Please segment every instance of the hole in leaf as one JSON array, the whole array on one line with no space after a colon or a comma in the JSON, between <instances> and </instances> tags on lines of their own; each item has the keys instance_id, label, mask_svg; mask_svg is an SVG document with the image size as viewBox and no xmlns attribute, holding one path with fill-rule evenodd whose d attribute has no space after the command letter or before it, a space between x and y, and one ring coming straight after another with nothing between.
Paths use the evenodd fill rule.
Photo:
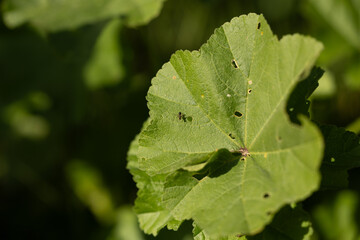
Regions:
<instances>
[{"instance_id":1,"label":"hole in leaf","mask_svg":"<svg viewBox=\"0 0 360 240\"><path fill-rule=\"evenodd\" d=\"M236 117L240 117L239 118L243 116L243 114L238 111L237 111L234 113Z\"/></svg>"},{"instance_id":2,"label":"hole in leaf","mask_svg":"<svg viewBox=\"0 0 360 240\"><path fill-rule=\"evenodd\" d=\"M230 138L235 139L235 138L232 134L231 132L229 135Z\"/></svg>"},{"instance_id":3,"label":"hole in leaf","mask_svg":"<svg viewBox=\"0 0 360 240\"><path fill-rule=\"evenodd\" d=\"M249 95L252 91L250 88L248 91L248 93Z\"/></svg>"},{"instance_id":4,"label":"hole in leaf","mask_svg":"<svg viewBox=\"0 0 360 240\"><path fill-rule=\"evenodd\" d=\"M265 197L265 199L270 197L271 196L267 193L266 192L263 196L264 199Z\"/></svg>"},{"instance_id":5,"label":"hole in leaf","mask_svg":"<svg viewBox=\"0 0 360 240\"><path fill-rule=\"evenodd\" d=\"M243 157L239 160L244 161L247 159L244 157Z\"/></svg>"},{"instance_id":6,"label":"hole in leaf","mask_svg":"<svg viewBox=\"0 0 360 240\"><path fill-rule=\"evenodd\" d=\"M235 59L234 59L230 62L232 62L233 67L237 69L238 67L239 69L239 67Z\"/></svg>"},{"instance_id":7,"label":"hole in leaf","mask_svg":"<svg viewBox=\"0 0 360 240\"><path fill-rule=\"evenodd\" d=\"M260 29L261 25L261 23L259 21L257 28L258 29Z\"/></svg>"},{"instance_id":8,"label":"hole in leaf","mask_svg":"<svg viewBox=\"0 0 360 240\"><path fill-rule=\"evenodd\" d=\"M332 157L331 160L332 163L335 162L335 158Z\"/></svg>"}]
</instances>

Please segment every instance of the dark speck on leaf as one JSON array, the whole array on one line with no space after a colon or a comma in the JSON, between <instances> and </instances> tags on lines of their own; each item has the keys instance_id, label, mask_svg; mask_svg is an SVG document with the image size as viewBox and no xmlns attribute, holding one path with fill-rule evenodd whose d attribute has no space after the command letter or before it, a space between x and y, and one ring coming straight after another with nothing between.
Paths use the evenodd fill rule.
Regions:
<instances>
[{"instance_id":1,"label":"dark speck on leaf","mask_svg":"<svg viewBox=\"0 0 360 240\"><path fill-rule=\"evenodd\" d=\"M236 61L235 60L234 58L231 62L232 62L233 67L237 69L238 67L239 69L239 67Z\"/></svg>"},{"instance_id":2,"label":"dark speck on leaf","mask_svg":"<svg viewBox=\"0 0 360 240\"><path fill-rule=\"evenodd\" d=\"M238 111L237 111L234 113L236 117L242 117L243 114Z\"/></svg>"},{"instance_id":3,"label":"dark speck on leaf","mask_svg":"<svg viewBox=\"0 0 360 240\"><path fill-rule=\"evenodd\" d=\"M187 119L185 114L181 112L178 113L178 118L179 120L183 120L185 123ZM192 122L192 119L190 116L191 120Z\"/></svg>"}]
</instances>

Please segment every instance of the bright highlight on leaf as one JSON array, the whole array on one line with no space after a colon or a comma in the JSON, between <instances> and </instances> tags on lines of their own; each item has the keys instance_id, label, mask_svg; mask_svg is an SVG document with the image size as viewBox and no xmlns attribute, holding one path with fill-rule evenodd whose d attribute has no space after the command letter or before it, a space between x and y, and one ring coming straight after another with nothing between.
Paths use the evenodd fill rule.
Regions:
<instances>
[{"instance_id":1,"label":"bright highlight on leaf","mask_svg":"<svg viewBox=\"0 0 360 240\"><path fill-rule=\"evenodd\" d=\"M319 169L323 148L322 138L317 128L308 119L300 116L301 126L292 123L286 111L287 101L292 91L299 82L308 76L316 59L323 46L312 38L296 35L283 37L280 41L273 34L262 15L250 14L236 18L220 27L198 51L178 51L171 57L170 62L166 63L153 80L147 96L150 119L131 147L129 155L129 167L140 190L136 204L136 208L143 229L148 233L156 234L159 228L176 220L179 223L186 219L193 219L195 223L212 238L258 233L271 220L273 216L283 205L303 199L319 187ZM179 121L179 112L187 118L191 117L192 121ZM145 214L151 214L152 218L144 218Z\"/></svg>"}]
</instances>

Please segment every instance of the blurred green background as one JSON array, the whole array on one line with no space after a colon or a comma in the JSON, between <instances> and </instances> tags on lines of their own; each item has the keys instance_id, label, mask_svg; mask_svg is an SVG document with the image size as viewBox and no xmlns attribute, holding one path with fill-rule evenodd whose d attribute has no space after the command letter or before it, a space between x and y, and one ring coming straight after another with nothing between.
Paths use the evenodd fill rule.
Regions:
<instances>
[{"instance_id":1,"label":"blurred green background","mask_svg":"<svg viewBox=\"0 0 360 240\"><path fill-rule=\"evenodd\" d=\"M126 168L126 156L129 145L148 116L145 97L152 78L175 51L181 49L196 50L208 39L215 29L233 17L252 12L263 14L279 38L286 34L300 33L313 36L324 43L325 49L317 62L326 72L312 98L311 117L316 122L338 125L360 134L360 0L257 0L253 1L225 0L166 0L163 5L160 15L147 24L131 28L124 17L107 18L74 29L48 32L34 24L26 24L11 29L3 20L6 15L5 1L2 5L3 11L0 24L0 230L0 239L124 239L135 240L156 238L141 233L131 207L136 197L136 187ZM350 171L349 191L345 192L335 190L322 192L308 201L305 207L313 214L317 234L320 239L340 239L342 232L355 232L347 240L359 233L359 214L360 169ZM178 232L162 230L156 239L192 239L192 223L185 223ZM350 223L344 227L334 228L339 217L335 212L342 206L351 213L343 217ZM325 224L322 219L329 219ZM334 234L329 233L330 228Z\"/></svg>"}]
</instances>

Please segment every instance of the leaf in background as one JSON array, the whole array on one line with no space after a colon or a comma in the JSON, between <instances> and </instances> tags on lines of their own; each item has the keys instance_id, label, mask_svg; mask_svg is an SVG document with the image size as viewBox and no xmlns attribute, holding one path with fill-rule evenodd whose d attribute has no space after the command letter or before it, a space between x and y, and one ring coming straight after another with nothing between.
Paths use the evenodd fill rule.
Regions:
<instances>
[{"instance_id":1,"label":"leaf in background","mask_svg":"<svg viewBox=\"0 0 360 240\"><path fill-rule=\"evenodd\" d=\"M360 227L359 222L356 222L359 211L359 196L355 192L347 191L343 191L338 194L335 200L330 200L332 202L324 203L317 207L313 212L313 217L315 226L317 226L320 233L323 239L332 240L359 240L360 236L359 227Z\"/></svg>"},{"instance_id":2,"label":"leaf in background","mask_svg":"<svg viewBox=\"0 0 360 240\"><path fill-rule=\"evenodd\" d=\"M323 18L327 21L330 26L331 26L339 33L352 45L360 51L360 20L359 22L360 15L359 4L357 0L349 1L351 0L309 0L309 1Z\"/></svg>"},{"instance_id":3,"label":"leaf in background","mask_svg":"<svg viewBox=\"0 0 360 240\"><path fill-rule=\"evenodd\" d=\"M95 168L83 161L78 160L74 160L68 164L67 169L67 174L71 185L75 193L82 202L90 208L90 209L99 220L104 223L112 223L114 219L114 205L110 194L108 190L105 186L103 182L102 178L99 172Z\"/></svg>"},{"instance_id":4,"label":"leaf in background","mask_svg":"<svg viewBox=\"0 0 360 240\"><path fill-rule=\"evenodd\" d=\"M346 129L348 131L354 132L355 133L359 135L360 133L360 117L358 118L347 126Z\"/></svg>"},{"instance_id":5,"label":"leaf in background","mask_svg":"<svg viewBox=\"0 0 360 240\"><path fill-rule=\"evenodd\" d=\"M139 169L138 158L137 156L139 135L131 143L128 154L128 163L127 167L132 175L134 176L134 180L139 190L137 194L137 198L135 202L135 212L137 213L141 229L143 229L145 233L156 235L160 229L167 225L169 229L173 229L175 230L180 226L181 222L175 221L172 217L169 211L162 206L160 204L165 181L168 174L162 174L150 176L145 172ZM149 120L144 123L143 129L144 128L149 125Z\"/></svg>"},{"instance_id":6,"label":"leaf in background","mask_svg":"<svg viewBox=\"0 0 360 240\"><path fill-rule=\"evenodd\" d=\"M122 53L119 40L119 32L121 28L121 20L115 19L109 22L108 22L98 39L94 47L92 55L85 67L84 72L84 77L86 85L91 89L97 89L102 87L115 85L121 81L124 74L124 71L121 60L122 56Z\"/></svg>"},{"instance_id":7,"label":"leaf in background","mask_svg":"<svg viewBox=\"0 0 360 240\"><path fill-rule=\"evenodd\" d=\"M143 234L139 228L136 214L130 206L122 206L121 208L117 210L116 224L111 234L106 240L144 240Z\"/></svg>"},{"instance_id":8,"label":"leaf in background","mask_svg":"<svg viewBox=\"0 0 360 240\"><path fill-rule=\"evenodd\" d=\"M259 231L271 220L274 213L285 204L302 199L318 188L320 178L318 170L322 153L322 140L319 131L309 120L302 118L302 127L291 123L285 110L288 98L298 82L309 75L313 65L322 48L320 43L311 38L298 35L286 36L279 41L272 33L264 18L255 14L249 14L232 20L216 30L207 43L201 47L200 51L179 51L171 57L170 62L165 64L152 81L147 97L150 114L150 123L140 134L137 155L140 171L154 177L160 174L182 177L183 181L176 181L176 186L171 186L171 177L167 181L171 187L165 189L164 202L173 217L180 221L191 218L212 237L217 237L255 233ZM221 167L216 169L206 176L202 175L200 181L180 169L202 172L200 168L217 161L221 163L225 157L228 161ZM243 151L245 147L249 153L234 159L233 153ZM185 188L181 195L171 194L178 191Z\"/></svg>"},{"instance_id":9,"label":"leaf in background","mask_svg":"<svg viewBox=\"0 0 360 240\"><path fill-rule=\"evenodd\" d=\"M248 236L246 240L259 240L263 239L270 240L310 240L313 235L313 230L312 225L309 214L303 210L300 206L293 207L285 206L275 216L272 222L267 226L263 232L254 236Z\"/></svg>"},{"instance_id":10,"label":"leaf in background","mask_svg":"<svg viewBox=\"0 0 360 240\"><path fill-rule=\"evenodd\" d=\"M42 30L51 32L69 29L73 29L83 25L120 16L125 18L128 25L133 27L146 23L159 14L162 4L164 0L105 0L101 1L95 0L6 0L3 4L3 15L5 24L11 28L17 27L26 22L30 22L33 25Z\"/></svg>"},{"instance_id":11,"label":"leaf in background","mask_svg":"<svg viewBox=\"0 0 360 240\"><path fill-rule=\"evenodd\" d=\"M346 131L345 129L334 126L324 125L320 126L325 142L325 150L324 159L322 163L321 169L322 175L322 188L343 188L347 187L348 183L347 177L348 177L347 171L352 168L360 167L360 139L355 133Z\"/></svg>"},{"instance_id":12,"label":"leaf in background","mask_svg":"<svg viewBox=\"0 0 360 240\"><path fill-rule=\"evenodd\" d=\"M47 119L40 115L39 112L43 112L49 109L51 105L51 101L47 94L43 92L35 91L28 94L28 96L11 104L7 105L4 109L2 116L4 120L13 130L16 135L26 138L34 140L40 140L44 139L48 136L50 131L50 127Z\"/></svg>"},{"instance_id":13,"label":"leaf in background","mask_svg":"<svg viewBox=\"0 0 360 240\"><path fill-rule=\"evenodd\" d=\"M334 97L337 92L337 88L334 74L329 70L327 68L323 76L321 77L319 81L319 85L316 90L312 95L312 99L320 99L322 100Z\"/></svg>"},{"instance_id":14,"label":"leaf in background","mask_svg":"<svg viewBox=\"0 0 360 240\"><path fill-rule=\"evenodd\" d=\"M359 91L360 91L360 55L358 58L358 61L354 62L347 70L345 74L345 82L348 88L352 90Z\"/></svg>"}]
</instances>

